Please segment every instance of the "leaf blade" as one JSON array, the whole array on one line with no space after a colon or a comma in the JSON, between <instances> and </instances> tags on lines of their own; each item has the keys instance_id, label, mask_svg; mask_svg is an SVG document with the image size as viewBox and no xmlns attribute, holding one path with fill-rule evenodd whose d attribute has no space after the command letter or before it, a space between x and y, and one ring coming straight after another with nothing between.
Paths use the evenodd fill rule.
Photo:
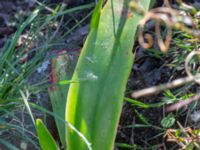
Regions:
<instances>
[{"instance_id":1,"label":"leaf blade","mask_svg":"<svg viewBox=\"0 0 200 150\"><path fill-rule=\"evenodd\" d=\"M59 150L59 148L56 143L52 136L44 124L43 124L42 120L38 119L36 121L36 127L39 140L41 147L44 150Z\"/></svg>"},{"instance_id":2,"label":"leaf blade","mask_svg":"<svg viewBox=\"0 0 200 150\"><path fill-rule=\"evenodd\" d=\"M141 16L131 13L129 9L129 4L130 0L119 1L117 0L108 0L104 7L101 11L98 23L95 28L91 28L89 35L85 43L78 61L72 80L80 82L70 84L67 100L66 115L66 120L76 127L80 131L84 134L91 143L94 150L109 150L113 149L117 127L123 103L124 93L133 62L132 46L133 46L138 23L141 18ZM68 149L71 150L77 149L86 150L87 148L85 144L71 129L67 129L67 137ZM143 1L146 9L149 7L150 1L147 2Z\"/></svg>"}]
</instances>

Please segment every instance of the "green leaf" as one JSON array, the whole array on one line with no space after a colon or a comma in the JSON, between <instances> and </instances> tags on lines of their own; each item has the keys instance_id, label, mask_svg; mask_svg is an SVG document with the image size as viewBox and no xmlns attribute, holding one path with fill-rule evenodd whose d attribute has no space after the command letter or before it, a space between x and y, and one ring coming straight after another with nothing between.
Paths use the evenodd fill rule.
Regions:
<instances>
[{"instance_id":1,"label":"green leaf","mask_svg":"<svg viewBox=\"0 0 200 150\"><path fill-rule=\"evenodd\" d=\"M150 106L149 105L139 101L132 99L128 98L124 98L125 100L126 101L131 103L132 105L137 106L141 108L149 108Z\"/></svg>"},{"instance_id":2,"label":"green leaf","mask_svg":"<svg viewBox=\"0 0 200 150\"><path fill-rule=\"evenodd\" d=\"M93 13L90 26L92 27L90 28L97 28L97 27L99 23L99 19L101 12L101 10L104 0L99 0L99 1L96 6L94 10L94 13Z\"/></svg>"},{"instance_id":3,"label":"green leaf","mask_svg":"<svg viewBox=\"0 0 200 150\"><path fill-rule=\"evenodd\" d=\"M126 128L147 128L152 127L152 125L140 124L134 124L132 125L128 125L124 127Z\"/></svg>"},{"instance_id":4,"label":"green leaf","mask_svg":"<svg viewBox=\"0 0 200 150\"><path fill-rule=\"evenodd\" d=\"M140 113L136 110L135 111L135 112L138 117L143 123L147 125L151 125L148 120L144 115Z\"/></svg>"},{"instance_id":5,"label":"green leaf","mask_svg":"<svg viewBox=\"0 0 200 150\"><path fill-rule=\"evenodd\" d=\"M80 82L70 84L70 86L67 98L66 115L66 120L85 136L91 144L93 150L112 150L113 148L118 124L123 104L124 94L129 75L130 74L134 58L132 52L132 48L134 44L137 28L137 26L142 17L136 13L132 12L129 7L130 0L108 0L101 10L102 0L100 0L97 9L93 12L95 13L92 18L91 29L80 55L75 71L71 80ZM67 138L68 150L87 150L88 148L86 145L74 131L67 127ZM151 1L141 0L139 2L147 11ZM97 19L94 22L93 18Z\"/></svg>"},{"instance_id":6,"label":"green leaf","mask_svg":"<svg viewBox=\"0 0 200 150\"><path fill-rule=\"evenodd\" d=\"M126 149L131 149L142 150L144 149L135 144L134 145L130 145L126 143L115 143L115 146L119 148Z\"/></svg>"},{"instance_id":7,"label":"green leaf","mask_svg":"<svg viewBox=\"0 0 200 150\"><path fill-rule=\"evenodd\" d=\"M117 143L114 145L121 148L130 149L134 148L134 146L124 143Z\"/></svg>"},{"instance_id":8,"label":"green leaf","mask_svg":"<svg viewBox=\"0 0 200 150\"><path fill-rule=\"evenodd\" d=\"M167 115L169 116L163 118L161 122L161 125L165 128L169 128L173 126L175 122L175 119L173 115L171 114Z\"/></svg>"},{"instance_id":9,"label":"green leaf","mask_svg":"<svg viewBox=\"0 0 200 150\"><path fill-rule=\"evenodd\" d=\"M57 85L52 86L48 88L48 92L50 97L51 102L53 111L56 115L64 119L65 119L65 109L67 97L67 94L71 77L74 70L74 67L70 59L70 56L66 54L64 54L52 59L51 64L51 82ZM64 148L66 148L65 131L65 122L63 122L57 118L55 118L56 124L61 142ZM57 82L58 84L58 85L56 84Z\"/></svg>"},{"instance_id":10,"label":"green leaf","mask_svg":"<svg viewBox=\"0 0 200 150\"><path fill-rule=\"evenodd\" d=\"M192 143L190 143L186 146L185 150L194 150L194 143L190 142Z\"/></svg>"},{"instance_id":11,"label":"green leaf","mask_svg":"<svg viewBox=\"0 0 200 150\"><path fill-rule=\"evenodd\" d=\"M52 136L46 127L43 123L42 120L38 119L36 121L36 127L39 140L42 150L59 150L59 148L56 143Z\"/></svg>"}]
</instances>

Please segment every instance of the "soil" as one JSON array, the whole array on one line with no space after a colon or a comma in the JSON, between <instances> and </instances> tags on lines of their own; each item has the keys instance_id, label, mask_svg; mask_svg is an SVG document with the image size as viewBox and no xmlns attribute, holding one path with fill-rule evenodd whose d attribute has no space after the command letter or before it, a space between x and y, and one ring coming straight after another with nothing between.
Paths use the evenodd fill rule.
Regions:
<instances>
[{"instance_id":1,"label":"soil","mask_svg":"<svg viewBox=\"0 0 200 150\"><path fill-rule=\"evenodd\" d=\"M155 58L150 56L147 52L137 44L133 49L137 51L136 60L131 74L128 82L127 89L133 90L141 89L155 85L168 82L170 78L175 71L169 67L163 67L164 60ZM118 129L116 140L117 143L127 143L131 145L136 144L140 146L145 149L150 145L160 145L160 149L163 149L163 147L171 147L169 145L165 145L165 139L163 138L163 134L159 135L160 131L154 128L126 128L126 126L132 125L136 123L141 125L143 123L136 113L135 107L130 104L125 102L122 113ZM22 18L25 18L29 15L36 5L34 0L8 0L6 1L0 1L0 48L2 47L7 38L12 36L15 31L22 21ZM74 31L65 42L70 44L69 48L78 50L75 53L78 55L83 44L86 35L87 35L89 26L88 23ZM160 122L163 116L163 108L147 109L138 109L137 107L137 111L142 114L155 126L161 126ZM47 63L47 68L42 71L42 73L35 72L30 78L30 82L34 83L38 81L38 79L45 77L48 72L49 74L49 66ZM39 97L43 99L42 105L47 109L51 110L51 106L49 102L49 98L47 92L44 91L33 97ZM162 94L153 96L139 99L143 102L152 103L159 102L163 96ZM91 2L93 0L76 0L76 3L72 0L64 0L65 3L71 7ZM55 123L52 123L52 119L51 117L47 119L50 129L55 138L58 139L57 131L55 129ZM11 139L10 142L18 147L22 146L22 142L15 139ZM173 78L177 77L182 76L182 73L177 71ZM193 0L189 2L191 2L198 6L198 0ZM33 149L33 145L28 144L26 149ZM42 114L38 114L37 110L34 114L41 118ZM81 18L87 14L76 14ZM49 0L48 3L57 3L57 0L51 1ZM55 52L51 52L46 56L48 59L48 55L51 55ZM127 90L127 94L128 98L130 95L129 91ZM0 145L0 149L4 150L5 148ZM197 91L196 86L192 90ZM119 150L123 150L123 148L115 148ZM163 4L159 1L157 5ZM27 119L29 124L32 121ZM182 122L186 121L182 118ZM65 32L64 28L62 32ZM12 135L16 134L13 132Z\"/></svg>"}]
</instances>

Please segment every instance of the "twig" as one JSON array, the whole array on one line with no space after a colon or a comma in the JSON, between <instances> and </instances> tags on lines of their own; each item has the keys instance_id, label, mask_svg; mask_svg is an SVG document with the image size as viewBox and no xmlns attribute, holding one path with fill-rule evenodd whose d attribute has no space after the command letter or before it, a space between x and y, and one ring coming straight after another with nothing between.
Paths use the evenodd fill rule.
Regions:
<instances>
[{"instance_id":1,"label":"twig","mask_svg":"<svg viewBox=\"0 0 200 150\"><path fill-rule=\"evenodd\" d=\"M139 42L142 47L146 49L152 47L154 43L153 36L147 32L146 34L145 29L145 24L151 20L153 20L156 22L155 29L157 37L157 42L159 47L162 52L166 53L170 45L171 40L172 36L172 28L175 28L182 31L192 35L197 38L200 39L200 31L196 29L190 28L186 25L192 25L194 24L191 18L192 17L181 15L181 13L177 10L172 8L169 1L165 0L164 5L166 6L155 8L147 12L134 1L130 3L130 7L133 11L137 10L136 11L144 16L142 20L140 21L139 26ZM161 35L161 27L163 24L167 26L166 35L164 39Z\"/></svg>"},{"instance_id":2,"label":"twig","mask_svg":"<svg viewBox=\"0 0 200 150\"><path fill-rule=\"evenodd\" d=\"M199 74L197 75L184 77L184 78L177 79L171 82L164 84L156 86L150 87L151 88L147 88L140 90L139 90L132 92L131 96L134 98L138 98L140 97L147 96L160 93L162 91L169 89L175 88L183 85L186 84L190 83L199 79L200 79L200 75Z\"/></svg>"},{"instance_id":3,"label":"twig","mask_svg":"<svg viewBox=\"0 0 200 150\"><path fill-rule=\"evenodd\" d=\"M200 93L194 96L189 98L190 99L185 100L181 100L181 101L174 104L172 104L166 107L166 112L171 112L179 109L190 104L191 103L196 100L200 100Z\"/></svg>"}]
</instances>

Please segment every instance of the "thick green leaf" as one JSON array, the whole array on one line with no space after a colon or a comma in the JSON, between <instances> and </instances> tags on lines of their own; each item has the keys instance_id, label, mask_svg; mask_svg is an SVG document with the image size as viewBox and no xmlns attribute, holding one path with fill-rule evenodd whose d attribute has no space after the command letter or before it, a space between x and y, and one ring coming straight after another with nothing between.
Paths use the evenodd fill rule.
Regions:
<instances>
[{"instance_id":1,"label":"thick green leaf","mask_svg":"<svg viewBox=\"0 0 200 150\"><path fill-rule=\"evenodd\" d=\"M108 0L103 8L99 11L95 10L98 13L97 18L93 16L90 32L82 50L77 66L72 79L73 80L78 82L70 84L70 86L67 98L66 117L67 121L77 128L77 130L84 134L87 139L92 143L92 149L97 150L111 150L113 149L116 132L123 103L124 93L129 75L132 67L133 61L132 47L133 47L137 26L141 18L138 14L132 13L129 7L129 2L132 0ZM67 127L67 142L69 150L86 150L87 146L73 130ZM140 0L140 5L142 5L144 9L148 9L151 0Z\"/></svg>"},{"instance_id":2,"label":"thick green leaf","mask_svg":"<svg viewBox=\"0 0 200 150\"><path fill-rule=\"evenodd\" d=\"M48 90L52 106L53 110L54 113L60 117L64 119L65 119L65 110L67 94L69 86L69 80L71 79L74 68L69 56L70 55L64 54L52 59L51 66L51 82L56 85L48 88ZM60 120L56 118L55 119L58 130L61 142L64 148L66 148L65 131L65 122L63 122ZM62 84L66 82L67 82L68 80L68 84Z\"/></svg>"},{"instance_id":3,"label":"thick green leaf","mask_svg":"<svg viewBox=\"0 0 200 150\"><path fill-rule=\"evenodd\" d=\"M56 143L52 136L44 124L43 124L42 120L38 119L37 118L36 123L37 132L39 139L40 145L42 149L43 150L59 150L59 148Z\"/></svg>"}]
</instances>

